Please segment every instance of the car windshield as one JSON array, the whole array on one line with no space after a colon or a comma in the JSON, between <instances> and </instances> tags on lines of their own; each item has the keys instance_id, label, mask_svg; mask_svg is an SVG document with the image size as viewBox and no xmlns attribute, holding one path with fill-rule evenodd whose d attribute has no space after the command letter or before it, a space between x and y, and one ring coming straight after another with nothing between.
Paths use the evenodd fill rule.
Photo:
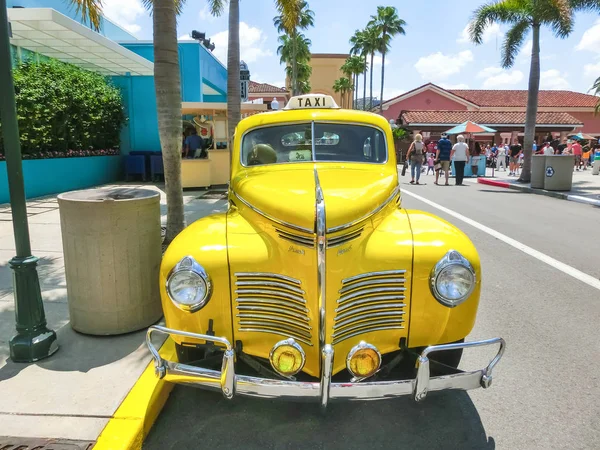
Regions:
<instances>
[{"instance_id":1,"label":"car windshield","mask_svg":"<svg viewBox=\"0 0 600 450\"><path fill-rule=\"evenodd\" d=\"M365 125L333 123L306 123L289 125L276 125L252 130L244 135L242 143L241 160L243 165L248 166L297 162L323 161L373 163L385 163L387 159L387 152L385 136L380 129ZM313 129L314 133L314 156L313 153Z\"/></svg>"}]
</instances>

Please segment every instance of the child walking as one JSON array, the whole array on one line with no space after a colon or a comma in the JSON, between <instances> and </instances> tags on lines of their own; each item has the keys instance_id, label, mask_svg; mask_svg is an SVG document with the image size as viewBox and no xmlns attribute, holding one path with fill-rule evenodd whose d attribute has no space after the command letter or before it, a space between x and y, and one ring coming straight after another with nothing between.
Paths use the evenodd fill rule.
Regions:
<instances>
[{"instance_id":1,"label":"child walking","mask_svg":"<svg viewBox=\"0 0 600 450\"><path fill-rule=\"evenodd\" d=\"M426 175L428 175L431 170L432 175L433 174L435 174L434 165L434 159L433 154L429 154L428 158L427 159L428 168L427 169Z\"/></svg>"}]
</instances>

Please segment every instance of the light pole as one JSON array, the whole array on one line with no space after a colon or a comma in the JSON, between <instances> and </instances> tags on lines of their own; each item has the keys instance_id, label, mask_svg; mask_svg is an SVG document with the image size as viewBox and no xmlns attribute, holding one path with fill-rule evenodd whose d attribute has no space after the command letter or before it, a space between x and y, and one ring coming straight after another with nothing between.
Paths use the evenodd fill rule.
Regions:
<instances>
[{"instance_id":1,"label":"light pole","mask_svg":"<svg viewBox=\"0 0 600 450\"><path fill-rule=\"evenodd\" d=\"M9 340L10 358L15 362L33 362L49 356L59 349L55 332L47 328L46 321L37 271L37 258L31 255L31 250L28 225L19 135L10 50L10 42L6 0L0 0L0 92L0 113L4 143L16 251L17 255L8 262L13 272L16 325L17 334Z\"/></svg>"}]
</instances>

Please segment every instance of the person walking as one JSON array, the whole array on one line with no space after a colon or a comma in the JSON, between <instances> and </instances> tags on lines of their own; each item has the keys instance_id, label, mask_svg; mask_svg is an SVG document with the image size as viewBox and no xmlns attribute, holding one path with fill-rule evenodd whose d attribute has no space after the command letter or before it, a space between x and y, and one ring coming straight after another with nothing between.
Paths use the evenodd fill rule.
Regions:
<instances>
[{"instance_id":1,"label":"person walking","mask_svg":"<svg viewBox=\"0 0 600 450\"><path fill-rule=\"evenodd\" d=\"M430 170L432 174L435 174L434 165L434 160L435 162L434 156L433 154L429 154L427 160L427 170L426 175L429 175Z\"/></svg>"},{"instance_id":2,"label":"person walking","mask_svg":"<svg viewBox=\"0 0 600 450\"><path fill-rule=\"evenodd\" d=\"M469 151L468 146L465 142L465 139L463 135L459 135L457 138L458 143L453 146L451 154L451 158L454 162L454 166L456 179L456 185L458 186L463 184L464 174L465 165L469 158Z\"/></svg>"},{"instance_id":3,"label":"person walking","mask_svg":"<svg viewBox=\"0 0 600 450\"><path fill-rule=\"evenodd\" d=\"M571 147L572 151L572 153L575 157L574 166L576 171L579 171L581 165L583 152L581 144L577 141L575 141Z\"/></svg>"},{"instance_id":4,"label":"person walking","mask_svg":"<svg viewBox=\"0 0 600 450\"><path fill-rule=\"evenodd\" d=\"M589 147L587 147L587 151L585 151L584 150L582 159L583 161L583 170L587 170L588 165L590 164L591 152L591 148Z\"/></svg>"},{"instance_id":5,"label":"person walking","mask_svg":"<svg viewBox=\"0 0 600 450\"><path fill-rule=\"evenodd\" d=\"M543 150L543 155L547 156L551 156L555 154L555 150L554 149L551 145L550 142L547 142L546 145Z\"/></svg>"},{"instance_id":6,"label":"person walking","mask_svg":"<svg viewBox=\"0 0 600 450\"><path fill-rule=\"evenodd\" d=\"M504 172L506 172L506 151L503 145L501 143L497 148L497 161L496 165L497 165L496 169L500 171L500 167L502 167Z\"/></svg>"},{"instance_id":7,"label":"person walking","mask_svg":"<svg viewBox=\"0 0 600 450\"><path fill-rule=\"evenodd\" d=\"M452 150L452 144L448 138L447 134L443 133L440 140L438 141L436 155L436 161L440 166L440 168L436 170L436 178L434 183L438 185L440 170L443 170L445 174L445 185L448 186L449 173L450 167L450 161Z\"/></svg>"},{"instance_id":8,"label":"person walking","mask_svg":"<svg viewBox=\"0 0 600 450\"><path fill-rule=\"evenodd\" d=\"M517 176L517 174L520 162L520 156L522 152L522 147L519 142L515 139L514 144L510 148L510 159L509 176Z\"/></svg>"},{"instance_id":9,"label":"person walking","mask_svg":"<svg viewBox=\"0 0 600 450\"><path fill-rule=\"evenodd\" d=\"M421 168L423 164L423 161L426 150L426 146L425 145L421 134L416 134L415 141L411 144L407 153L407 159L409 159L411 166L411 179L410 184L415 184L420 185L419 181L421 173ZM416 184L415 181L415 171L416 173Z\"/></svg>"},{"instance_id":10,"label":"person walking","mask_svg":"<svg viewBox=\"0 0 600 450\"><path fill-rule=\"evenodd\" d=\"M482 150L480 145L479 142L475 142L475 150L473 155L471 156L470 161L471 165L472 175L476 177L478 176L478 170L479 164L481 157Z\"/></svg>"}]
</instances>

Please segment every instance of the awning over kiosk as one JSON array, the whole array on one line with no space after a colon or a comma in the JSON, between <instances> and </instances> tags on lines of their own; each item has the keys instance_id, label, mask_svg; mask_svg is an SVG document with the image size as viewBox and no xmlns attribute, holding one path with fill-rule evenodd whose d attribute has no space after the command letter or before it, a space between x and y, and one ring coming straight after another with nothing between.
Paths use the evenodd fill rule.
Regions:
<instances>
[{"instance_id":1,"label":"awning over kiosk","mask_svg":"<svg viewBox=\"0 0 600 450\"><path fill-rule=\"evenodd\" d=\"M11 43L16 46L96 72L106 75L122 75L127 74L153 76L153 63L109 39L51 8L8 8L8 16L12 31Z\"/></svg>"}]
</instances>

